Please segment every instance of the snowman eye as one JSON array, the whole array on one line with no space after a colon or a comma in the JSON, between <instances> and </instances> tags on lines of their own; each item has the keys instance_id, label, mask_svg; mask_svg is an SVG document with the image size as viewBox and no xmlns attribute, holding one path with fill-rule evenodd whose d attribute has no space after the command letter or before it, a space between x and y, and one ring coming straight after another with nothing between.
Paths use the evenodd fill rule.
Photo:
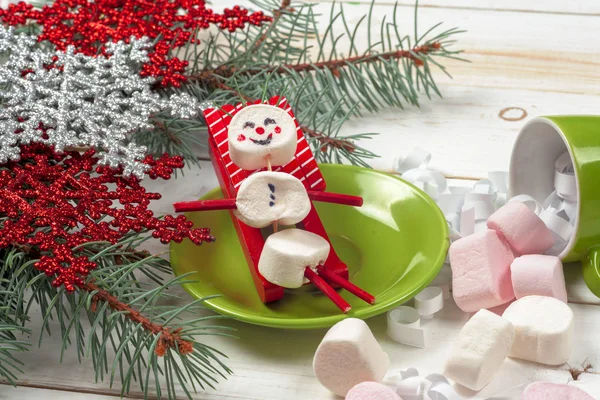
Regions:
<instances>
[{"instance_id":1,"label":"snowman eye","mask_svg":"<svg viewBox=\"0 0 600 400\"><path fill-rule=\"evenodd\" d=\"M274 119L270 118L266 118L264 121L264 125L265 127L269 125L270 124L276 124L276 121Z\"/></svg>"},{"instance_id":2,"label":"snowman eye","mask_svg":"<svg viewBox=\"0 0 600 400\"><path fill-rule=\"evenodd\" d=\"M250 127L250 128L254 128L255 126L256 125L252 122L248 121L243 124L243 129Z\"/></svg>"}]
</instances>

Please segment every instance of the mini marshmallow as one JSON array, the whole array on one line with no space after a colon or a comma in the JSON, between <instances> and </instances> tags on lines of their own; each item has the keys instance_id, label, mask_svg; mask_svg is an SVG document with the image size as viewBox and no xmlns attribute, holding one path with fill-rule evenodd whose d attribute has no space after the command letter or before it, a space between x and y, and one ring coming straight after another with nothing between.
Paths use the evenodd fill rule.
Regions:
<instances>
[{"instance_id":1,"label":"mini marshmallow","mask_svg":"<svg viewBox=\"0 0 600 400\"><path fill-rule=\"evenodd\" d=\"M525 205L517 201L512 201L499 209L488 219L487 223L488 227L501 233L508 242L513 250L517 255L532 254L542 254L552 247L554 243L554 239L552 233L538 216Z\"/></svg>"},{"instance_id":2,"label":"mini marshmallow","mask_svg":"<svg viewBox=\"0 0 600 400\"><path fill-rule=\"evenodd\" d=\"M375 382L363 382L353 387L346 395L345 400L403 400L392 389L382 384Z\"/></svg>"},{"instance_id":3,"label":"mini marshmallow","mask_svg":"<svg viewBox=\"0 0 600 400\"><path fill-rule=\"evenodd\" d=\"M330 391L340 396L345 396L349 390L359 383L370 381L381 382L389 366L389 357L382 349L366 323L360 319L352 318L347 318L334 325L327 333L318 347L313 362L313 370L320 383Z\"/></svg>"},{"instance_id":4,"label":"mini marshmallow","mask_svg":"<svg viewBox=\"0 0 600 400\"><path fill-rule=\"evenodd\" d=\"M551 297L537 296L526 296L512 303L502 315L515 326L515 339L509 356L515 358L551 365L561 365L569 360L573 345L574 334L573 323L573 312L566 303Z\"/></svg>"},{"instance_id":5,"label":"mini marshmallow","mask_svg":"<svg viewBox=\"0 0 600 400\"><path fill-rule=\"evenodd\" d=\"M444 375L455 382L472 390L479 391L491 381L509 353L512 345L515 333L513 325L505 319L487 310L480 310L464 325L452 350L447 360Z\"/></svg>"},{"instance_id":6,"label":"mini marshmallow","mask_svg":"<svg viewBox=\"0 0 600 400\"><path fill-rule=\"evenodd\" d=\"M562 263L559 257L543 255L525 255L515 259L511 265L511 274L514 293L517 299L531 295L536 295L552 297L567 303L567 295Z\"/></svg>"},{"instance_id":7,"label":"mini marshmallow","mask_svg":"<svg viewBox=\"0 0 600 400\"><path fill-rule=\"evenodd\" d=\"M284 110L274 106L263 104L246 106L233 116L228 128L229 153L233 162L242 169L249 170L259 169L267 166L267 159L269 157L272 165L284 165L292 160L296 151L297 139L297 129L294 119Z\"/></svg>"},{"instance_id":8,"label":"mini marshmallow","mask_svg":"<svg viewBox=\"0 0 600 400\"><path fill-rule=\"evenodd\" d=\"M527 386L524 391L522 397L523 400L547 400L551 399L570 400L594 400L594 398L582 390L572 385L551 383L549 382L536 382Z\"/></svg>"},{"instance_id":9,"label":"mini marshmallow","mask_svg":"<svg viewBox=\"0 0 600 400\"><path fill-rule=\"evenodd\" d=\"M472 312L501 305L513 299L514 295L510 278L510 266L514 258L509 246L496 231L486 230L466 237L452 243L449 251L449 255L452 272L452 278L453 296L459 308L466 312Z\"/></svg>"},{"instance_id":10,"label":"mini marshmallow","mask_svg":"<svg viewBox=\"0 0 600 400\"><path fill-rule=\"evenodd\" d=\"M258 263L258 269L261 275L269 282L287 288L298 288L308 281L303 276L307 266L316 271L317 266L323 264L329 255L330 247L329 242L320 236L308 231L293 228L280 231L269 236L266 241Z\"/></svg>"},{"instance_id":11,"label":"mini marshmallow","mask_svg":"<svg viewBox=\"0 0 600 400\"><path fill-rule=\"evenodd\" d=\"M299 179L287 173L265 171L252 174L242 182L237 194L235 215L242 221L248 225L257 228L265 227L276 221L284 225L293 225L303 220L311 210L311 202L308 196L306 189Z\"/></svg>"}]
</instances>

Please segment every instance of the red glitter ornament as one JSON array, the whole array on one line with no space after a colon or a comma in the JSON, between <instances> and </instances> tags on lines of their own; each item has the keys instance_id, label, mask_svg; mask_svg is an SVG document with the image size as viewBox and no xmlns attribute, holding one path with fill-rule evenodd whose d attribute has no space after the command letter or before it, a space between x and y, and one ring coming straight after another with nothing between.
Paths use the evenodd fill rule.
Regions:
<instances>
[{"instance_id":1,"label":"red glitter ornament","mask_svg":"<svg viewBox=\"0 0 600 400\"><path fill-rule=\"evenodd\" d=\"M259 11L252 13L238 6L224 10L223 14L218 14L207 8L204 0L56 0L53 4L44 6L41 10L34 9L32 5L22 2L9 5L7 9L0 9L0 21L12 26L26 24L33 21L42 26L43 32L38 36L39 41L47 40L54 44L58 50L64 51L69 45L73 45L77 50L89 56L93 56L105 50L104 43L130 40L132 36L138 38L146 36L155 43L154 49L148 53L150 60L143 67L141 75L159 77L161 86L180 86L186 79L183 73L188 64L185 60L169 56L170 50L175 50L189 43L199 43L195 36L199 29L207 29L212 23L231 32L243 28L248 24L259 25L273 19Z\"/></svg>"},{"instance_id":2,"label":"red glitter ornament","mask_svg":"<svg viewBox=\"0 0 600 400\"><path fill-rule=\"evenodd\" d=\"M166 243L171 241L180 242L186 237L196 244L214 240L205 228L193 228L193 223L183 216L158 218L148 208L150 201L162 197L159 193L146 192L137 177L123 177L122 170L97 165L98 160L93 149L81 154L75 151L58 154L52 148L42 144L22 146L21 161L4 164L0 170L0 218L3 222L0 231L0 249L12 246L31 246L42 255L34 267L50 276L56 276L52 283L56 287L63 285L68 292L85 283L85 277L97 266L75 247L91 242L101 241L116 243L127 233L147 229L152 231L152 236ZM183 157L165 154L157 159L147 156L144 162L150 166L146 174L151 178L170 179L174 169L183 167Z\"/></svg>"}]
</instances>

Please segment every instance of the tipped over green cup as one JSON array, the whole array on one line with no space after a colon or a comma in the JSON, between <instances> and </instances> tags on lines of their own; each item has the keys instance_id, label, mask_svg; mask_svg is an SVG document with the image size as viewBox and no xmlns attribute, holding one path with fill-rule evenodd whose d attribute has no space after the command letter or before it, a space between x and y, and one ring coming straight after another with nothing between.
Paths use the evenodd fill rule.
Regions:
<instances>
[{"instance_id":1,"label":"tipped over green cup","mask_svg":"<svg viewBox=\"0 0 600 400\"><path fill-rule=\"evenodd\" d=\"M554 191L555 160L567 150L573 163L577 191L577 212L574 223L574 232L566 247L558 256L565 262L581 261L583 265L583 275L588 286L595 295L600 297L600 116L551 116L536 118L528 122L521 130L514 144L510 165L510 195L528 194L541 203Z\"/></svg>"}]
</instances>

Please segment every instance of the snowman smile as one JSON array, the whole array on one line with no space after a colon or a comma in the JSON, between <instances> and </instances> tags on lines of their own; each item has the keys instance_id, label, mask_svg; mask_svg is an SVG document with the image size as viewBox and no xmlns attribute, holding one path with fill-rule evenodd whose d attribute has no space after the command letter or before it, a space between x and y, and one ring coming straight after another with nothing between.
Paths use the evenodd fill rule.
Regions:
<instances>
[{"instance_id":1,"label":"snowman smile","mask_svg":"<svg viewBox=\"0 0 600 400\"><path fill-rule=\"evenodd\" d=\"M266 138L268 139L259 140L251 138L250 139L253 143L259 145L264 146L268 146L271 142L273 138L273 134L272 133Z\"/></svg>"}]
</instances>

